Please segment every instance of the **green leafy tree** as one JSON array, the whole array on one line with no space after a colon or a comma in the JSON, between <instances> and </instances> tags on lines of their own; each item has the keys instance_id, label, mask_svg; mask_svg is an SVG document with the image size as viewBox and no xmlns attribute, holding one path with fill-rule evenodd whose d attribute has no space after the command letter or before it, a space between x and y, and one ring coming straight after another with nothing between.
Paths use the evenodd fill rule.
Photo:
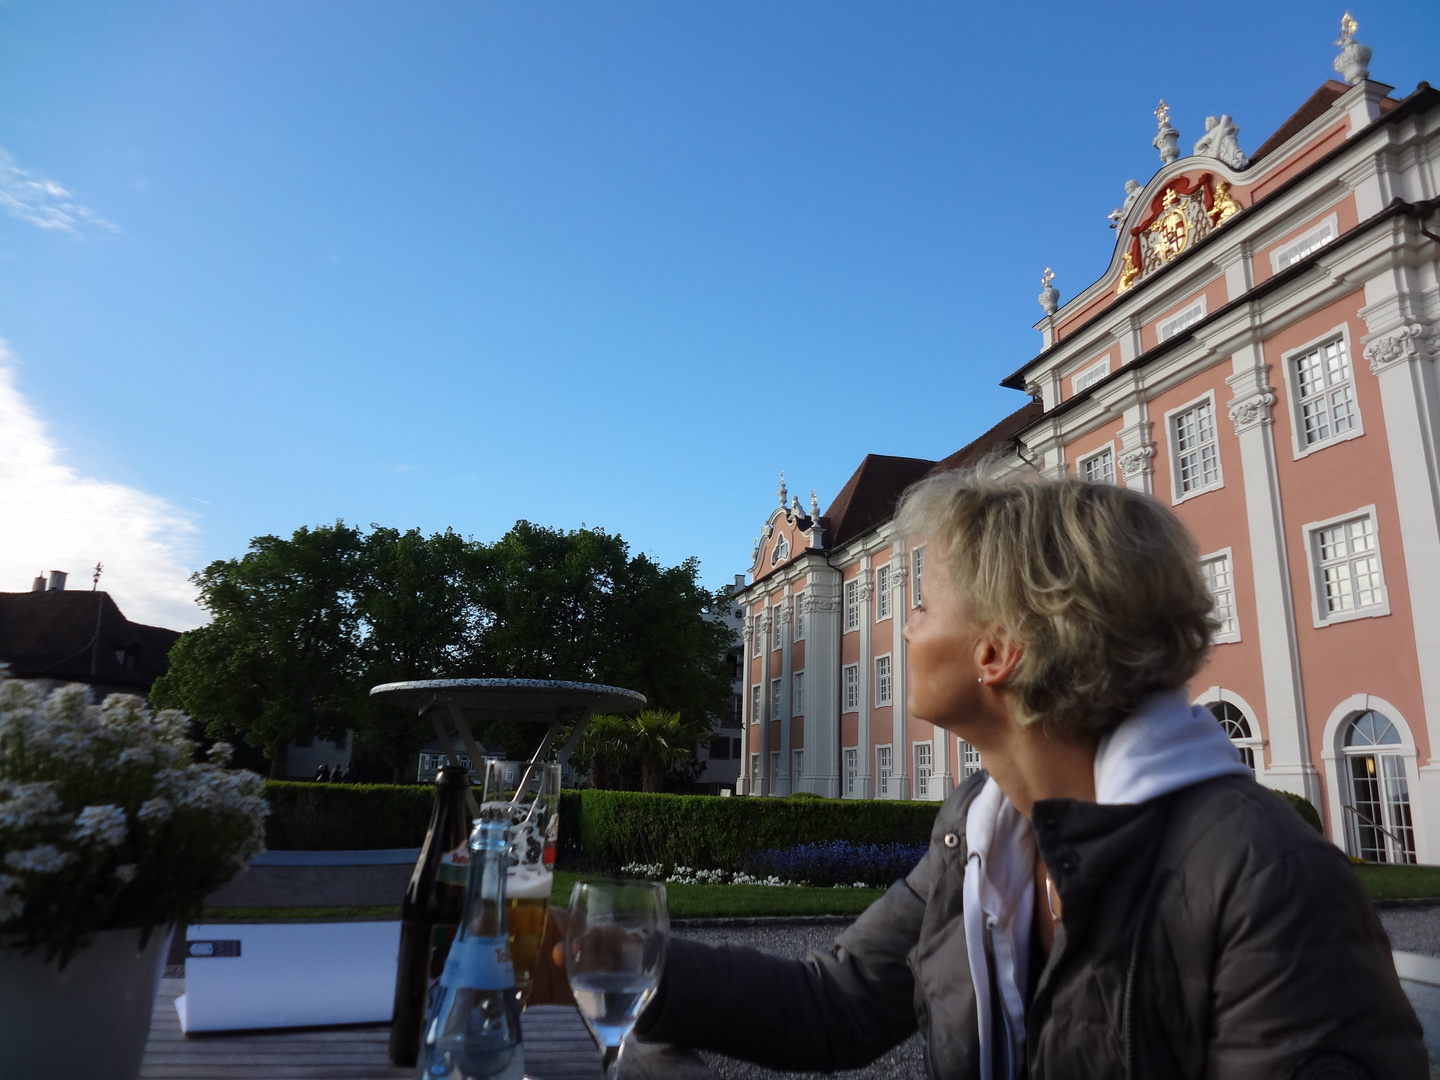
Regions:
<instances>
[{"instance_id":1,"label":"green leafy tree","mask_svg":"<svg viewBox=\"0 0 1440 1080\"><path fill-rule=\"evenodd\" d=\"M242 558L214 562L192 577L213 620L208 625L183 634L170 653L170 668L151 690L157 706L181 708L203 723L209 735L219 738L237 737L271 757L271 775L283 775L285 749L291 741L308 737L342 738L363 703L359 646L361 634L353 597L363 578L361 567L365 541L358 531L338 521L335 525L299 529L288 541L271 535L256 538Z\"/></svg>"},{"instance_id":2,"label":"green leafy tree","mask_svg":"<svg viewBox=\"0 0 1440 1080\"><path fill-rule=\"evenodd\" d=\"M644 792L664 792L667 773L673 768L694 760L697 742L708 736L709 725L685 721L679 713L662 710L648 709L640 712L635 718L632 725L635 750L641 766L641 787Z\"/></svg>"}]
</instances>

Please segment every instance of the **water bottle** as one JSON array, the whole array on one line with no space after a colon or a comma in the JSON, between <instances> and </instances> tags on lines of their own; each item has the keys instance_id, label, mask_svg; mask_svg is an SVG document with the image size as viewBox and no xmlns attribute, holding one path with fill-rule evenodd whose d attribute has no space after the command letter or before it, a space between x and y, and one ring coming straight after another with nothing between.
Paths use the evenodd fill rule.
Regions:
<instances>
[{"instance_id":1,"label":"water bottle","mask_svg":"<svg viewBox=\"0 0 1440 1080\"><path fill-rule=\"evenodd\" d=\"M472 834L468 883L462 920L439 981L440 993L426 1023L421 1076L424 1080L524 1080L524 1065L518 1004L508 942L505 888L509 853L508 827L502 821L481 821Z\"/></svg>"}]
</instances>

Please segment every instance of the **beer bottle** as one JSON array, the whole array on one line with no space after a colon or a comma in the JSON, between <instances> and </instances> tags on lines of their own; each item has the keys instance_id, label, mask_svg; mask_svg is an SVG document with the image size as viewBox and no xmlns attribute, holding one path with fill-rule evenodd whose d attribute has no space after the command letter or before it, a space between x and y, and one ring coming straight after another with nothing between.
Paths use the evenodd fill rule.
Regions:
<instances>
[{"instance_id":1,"label":"beer bottle","mask_svg":"<svg viewBox=\"0 0 1440 1080\"><path fill-rule=\"evenodd\" d=\"M469 784L468 770L452 764L440 770L429 828L402 904L402 921L392 1021L388 1050L391 1062L400 1066L413 1066L417 1059L425 1017L439 990L438 984L463 911L469 857L468 836L471 828L466 800Z\"/></svg>"}]
</instances>

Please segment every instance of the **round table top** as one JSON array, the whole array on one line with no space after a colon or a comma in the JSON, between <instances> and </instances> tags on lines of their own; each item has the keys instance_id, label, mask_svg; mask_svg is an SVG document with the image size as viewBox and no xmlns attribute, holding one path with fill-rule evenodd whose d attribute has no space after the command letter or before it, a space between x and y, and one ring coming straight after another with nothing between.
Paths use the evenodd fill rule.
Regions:
<instances>
[{"instance_id":1,"label":"round table top","mask_svg":"<svg viewBox=\"0 0 1440 1080\"><path fill-rule=\"evenodd\" d=\"M399 682L374 686L369 694L373 699L419 711L431 703L443 705L453 704L460 708L468 720L504 720L552 722L561 716L588 710L599 714L632 712L646 705L646 696L634 691L607 685L551 680L499 679L454 679Z\"/></svg>"}]
</instances>

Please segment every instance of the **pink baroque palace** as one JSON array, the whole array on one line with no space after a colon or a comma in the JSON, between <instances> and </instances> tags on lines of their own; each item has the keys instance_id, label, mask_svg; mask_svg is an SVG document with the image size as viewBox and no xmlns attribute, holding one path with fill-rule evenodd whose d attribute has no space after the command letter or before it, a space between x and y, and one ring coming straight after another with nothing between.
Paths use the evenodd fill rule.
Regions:
<instances>
[{"instance_id":1,"label":"pink baroque palace","mask_svg":"<svg viewBox=\"0 0 1440 1080\"><path fill-rule=\"evenodd\" d=\"M1220 626L1209 661L1189 689L1194 702L1209 707L1263 784L1309 798L1335 844L1368 861L1440 863L1440 449L1440 93L1423 83L1406 97L1367 77L1369 56L1347 15L1335 67L1346 81L1327 81L1248 158L1230 117L1211 118L1192 155L1183 157L1164 102L1156 111L1161 168L1111 215L1118 239L1107 273L1062 306L1047 269L1041 294L1043 350L1003 382L1032 401L941 462L869 454L823 514L812 492L808 513L784 488L733 596L744 613L744 767L738 791L759 797L807 791L842 798L941 800L981 764L972 747L907 714L905 620L920 596L926 552L894 534L892 516L898 495L926 474L984 460L993 467L1127 485L1165 501L1196 535Z\"/></svg>"}]
</instances>

